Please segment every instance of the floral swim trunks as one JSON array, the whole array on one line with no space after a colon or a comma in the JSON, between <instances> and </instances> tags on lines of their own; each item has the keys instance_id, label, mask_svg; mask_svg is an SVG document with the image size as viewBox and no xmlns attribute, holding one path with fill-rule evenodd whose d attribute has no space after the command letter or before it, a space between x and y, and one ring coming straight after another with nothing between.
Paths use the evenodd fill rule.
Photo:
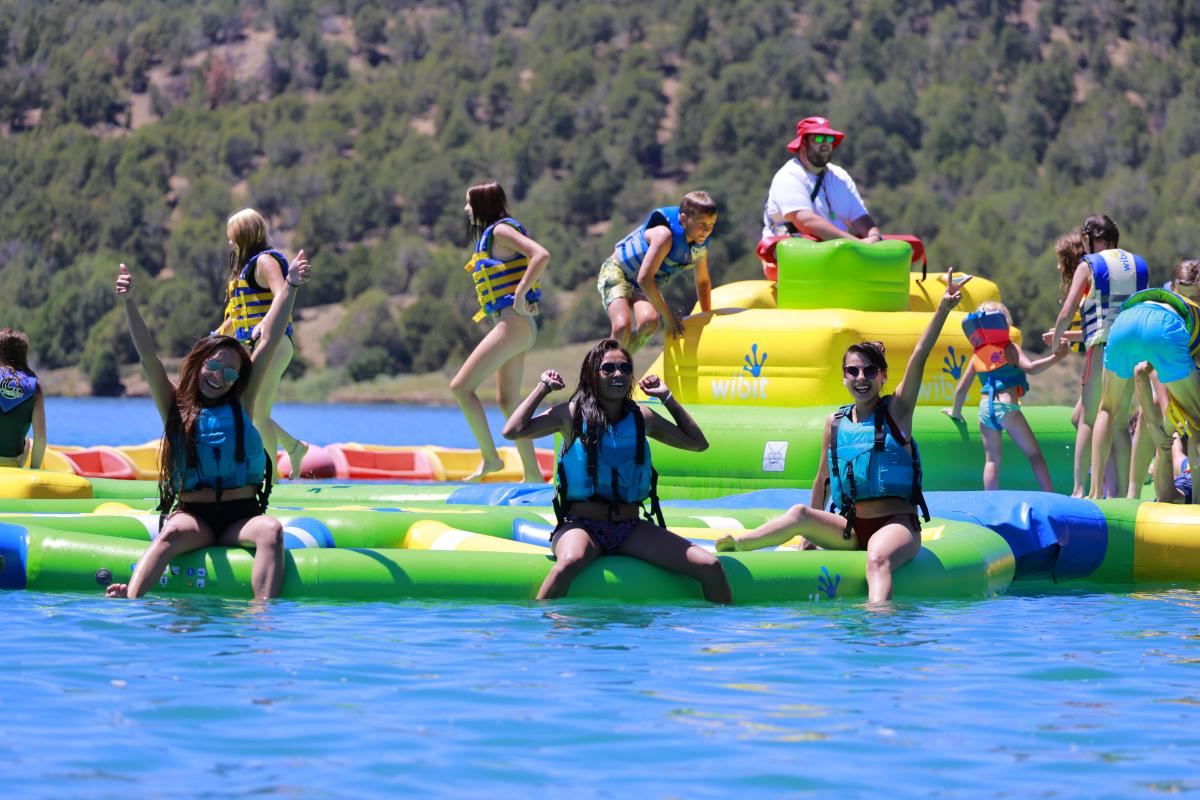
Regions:
<instances>
[{"instance_id":1,"label":"floral swim trunks","mask_svg":"<svg viewBox=\"0 0 1200 800\"><path fill-rule=\"evenodd\" d=\"M603 305L607 309L610 304L617 299L623 299L632 302L636 296L644 296L639 286L628 278L614 255L610 255L601 266L597 282L597 288L602 299Z\"/></svg>"},{"instance_id":2,"label":"floral swim trunks","mask_svg":"<svg viewBox=\"0 0 1200 800\"><path fill-rule=\"evenodd\" d=\"M566 530L573 528L580 528L586 531L591 539L601 550L603 555L610 555L616 553L640 521L636 518L621 522L589 519L570 515L565 515L562 523L553 536L551 542L552 546L559 535Z\"/></svg>"}]
</instances>

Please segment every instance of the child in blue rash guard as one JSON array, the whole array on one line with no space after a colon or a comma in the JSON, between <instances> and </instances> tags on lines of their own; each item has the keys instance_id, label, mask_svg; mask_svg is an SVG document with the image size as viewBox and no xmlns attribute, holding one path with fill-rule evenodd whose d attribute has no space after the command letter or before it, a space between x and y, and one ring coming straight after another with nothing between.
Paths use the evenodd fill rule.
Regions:
<instances>
[{"instance_id":1,"label":"child in blue rash guard","mask_svg":"<svg viewBox=\"0 0 1200 800\"><path fill-rule=\"evenodd\" d=\"M44 395L35 372L28 366L28 338L22 332L6 327L0 330L0 467L22 467L28 462L31 468L40 470L46 447L46 427ZM32 427L33 433L32 443L26 438Z\"/></svg>"},{"instance_id":2,"label":"child in blue rash guard","mask_svg":"<svg viewBox=\"0 0 1200 800\"><path fill-rule=\"evenodd\" d=\"M1046 462L1034 434L1020 408L1020 398L1029 391L1026 375L1039 373L1069 353L1069 343L1063 338L1054 354L1032 361L1010 339L1011 317L1006 307L999 302L988 301L964 319L963 328L974 349L974 356L964 371L956 389L954 407L942 411L954 419L962 420L962 407L970 386L977 375L982 385L982 392L978 415L980 431L985 453L983 484L985 490L999 489L1002 433L1006 430L1029 460L1041 491L1053 491Z\"/></svg>"},{"instance_id":3,"label":"child in blue rash guard","mask_svg":"<svg viewBox=\"0 0 1200 800\"><path fill-rule=\"evenodd\" d=\"M133 276L122 263L115 284L116 295L123 303L130 330L154 403L164 424L159 484L160 530L136 566L128 584L113 583L107 587L107 596L136 598L158 581L170 558L210 546L253 546L255 553L250 583L256 599L274 598L282 586L284 562L281 522L265 514L271 483L270 459L252 419L255 400L269 374L265 368L277 349L295 301L295 290L309 278L310 268L302 249L290 265L288 276L278 295L279 304L263 320L259 342L251 356L236 338L214 333L196 343L182 361L178 386L169 379L133 295Z\"/></svg>"},{"instance_id":4,"label":"child in blue rash guard","mask_svg":"<svg viewBox=\"0 0 1200 800\"><path fill-rule=\"evenodd\" d=\"M866 579L871 603L891 599L893 571L914 558L921 548L919 507L929 519L924 507L919 454L911 436L913 412L918 399L926 361L949 314L962 298L961 289L971 278L955 283L952 268L947 275L947 290L916 345L894 395L880 394L889 377L882 343L868 342L852 345L842 357L843 382L853 401L827 418L822 443L822 456L813 486L811 506L796 504L781 516L740 537L727 536L716 541L718 551L747 550L780 545L799 535L825 549L866 550ZM842 513L823 510L827 496Z\"/></svg>"},{"instance_id":5,"label":"child in blue rash guard","mask_svg":"<svg viewBox=\"0 0 1200 800\"><path fill-rule=\"evenodd\" d=\"M537 600L563 597L580 571L600 555L615 554L637 558L698 580L706 600L716 603L731 603L731 591L720 561L711 553L665 529L654 491L654 476L647 437L677 448L700 452L709 446L700 428L656 375L643 378L639 385L646 394L660 400L674 422L632 402L633 368L631 357L614 339L599 341L584 358L578 385L570 401L556 404L535 417L534 410L549 393L565 387L560 375L551 369L543 373L538 384L507 421L503 433L509 439L530 439L559 433L564 441L556 481L555 509L559 522L550 540L557 561L539 589ZM640 517L648 500L655 522Z\"/></svg>"},{"instance_id":6,"label":"child in blue rash guard","mask_svg":"<svg viewBox=\"0 0 1200 800\"><path fill-rule=\"evenodd\" d=\"M661 288L671 279L685 270L694 270L697 300L703 312L711 312L711 281L708 270L707 244L717 220L717 205L707 193L693 190L684 196L679 206L660 207L652 211L644 223L618 242L613 253L601 266L597 287L611 323L611 337L632 354L637 352L658 328L661 318L668 336L680 336L684 328L662 297Z\"/></svg>"}]
</instances>

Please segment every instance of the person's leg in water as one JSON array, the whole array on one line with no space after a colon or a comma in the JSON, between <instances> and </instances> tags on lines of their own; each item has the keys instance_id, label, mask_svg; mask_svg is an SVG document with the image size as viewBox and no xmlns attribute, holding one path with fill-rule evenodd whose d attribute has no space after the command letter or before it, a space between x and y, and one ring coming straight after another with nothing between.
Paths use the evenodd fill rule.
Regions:
<instances>
[{"instance_id":1,"label":"person's leg in water","mask_svg":"<svg viewBox=\"0 0 1200 800\"><path fill-rule=\"evenodd\" d=\"M291 337L285 336L280 342L278 348L266 366L267 372L255 400L253 421L263 440L264 448L268 454L274 478L278 479L277 461L275 457L278 447L282 446L288 454L291 466L290 479L300 477L302 460L308 449L307 444L293 436L275 422L271 415L282 377L294 356L294 347Z\"/></svg>"},{"instance_id":2,"label":"person's leg in water","mask_svg":"<svg viewBox=\"0 0 1200 800\"><path fill-rule=\"evenodd\" d=\"M510 359L501 366L497 375L497 402L506 418L510 417L523 398L521 386L525 356L523 352ZM545 479L538 464L533 439L524 438L516 440L515 445L522 463L523 473L523 481L527 483L544 483Z\"/></svg>"},{"instance_id":3,"label":"person's leg in water","mask_svg":"<svg viewBox=\"0 0 1200 800\"><path fill-rule=\"evenodd\" d=\"M714 554L663 528L643 520L629 534L616 552L621 555L640 559L669 571L687 575L700 583L705 599L712 603L727 604L732 602L731 590L721 563Z\"/></svg>"},{"instance_id":4,"label":"person's leg in water","mask_svg":"<svg viewBox=\"0 0 1200 800\"><path fill-rule=\"evenodd\" d=\"M1052 482L1046 461L1036 437L1022 411L1014 409L1004 416L1001 422L1004 429L1029 460L1040 489L1045 492L1053 492Z\"/></svg>"},{"instance_id":5,"label":"person's leg in water","mask_svg":"<svg viewBox=\"0 0 1200 800\"><path fill-rule=\"evenodd\" d=\"M1080 413L1078 421L1074 457L1074 483L1071 496L1081 498L1087 493L1091 461L1093 428L1100 398L1103 347L1098 345L1089 349L1086 358L1080 400Z\"/></svg>"},{"instance_id":6,"label":"person's leg in water","mask_svg":"<svg viewBox=\"0 0 1200 800\"><path fill-rule=\"evenodd\" d=\"M921 531L913 531L905 524L897 522L882 526L869 540L867 548L866 573L870 603L877 603L890 600L892 596L893 575L895 570L912 560L921 549Z\"/></svg>"},{"instance_id":7,"label":"person's leg in water","mask_svg":"<svg viewBox=\"0 0 1200 800\"><path fill-rule=\"evenodd\" d=\"M217 545L225 547L253 547L255 551L251 577L251 584L255 599L269 599L278 596L282 585L284 569L284 556L282 522L265 514L234 522L217 538Z\"/></svg>"},{"instance_id":8,"label":"person's leg in water","mask_svg":"<svg viewBox=\"0 0 1200 800\"><path fill-rule=\"evenodd\" d=\"M501 366L516 356L527 352L535 342L536 330L533 321L519 315L510 307L504 309L495 325L468 357L449 385L480 448L481 466L464 480L477 482L487 474L501 470L503 464L492 438L482 403L475 391L488 376L499 372Z\"/></svg>"},{"instance_id":9,"label":"person's leg in water","mask_svg":"<svg viewBox=\"0 0 1200 800\"><path fill-rule=\"evenodd\" d=\"M170 559L215 544L216 538L206 523L186 512L176 511L164 523L161 530L150 546L138 561L129 584L112 583L106 589L106 596L135 599L143 595L147 587L157 584Z\"/></svg>"},{"instance_id":10,"label":"person's leg in water","mask_svg":"<svg viewBox=\"0 0 1200 800\"><path fill-rule=\"evenodd\" d=\"M555 556L555 563L539 588L536 599L547 600L563 597L569 590L570 584L585 567L601 555L601 549L592 539L586 530L580 527L568 527L560 533L556 531L552 536L552 550Z\"/></svg>"},{"instance_id":11,"label":"person's leg in water","mask_svg":"<svg viewBox=\"0 0 1200 800\"><path fill-rule=\"evenodd\" d=\"M1093 474L1104 474L1111 454L1116 465L1117 488L1122 492L1127 488L1130 472L1131 447L1128 432L1129 416L1134 387L1131 379L1121 378L1108 369L1103 372L1101 395L1092 435L1092 456ZM1089 497L1093 499L1101 499L1104 495L1102 484L1094 481Z\"/></svg>"},{"instance_id":12,"label":"person's leg in water","mask_svg":"<svg viewBox=\"0 0 1200 800\"><path fill-rule=\"evenodd\" d=\"M634 298L633 313L637 326L636 332L630 342L628 349L632 355L645 346L654 333L661 327L661 323L658 312L645 296L640 294Z\"/></svg>"}]
</instances>

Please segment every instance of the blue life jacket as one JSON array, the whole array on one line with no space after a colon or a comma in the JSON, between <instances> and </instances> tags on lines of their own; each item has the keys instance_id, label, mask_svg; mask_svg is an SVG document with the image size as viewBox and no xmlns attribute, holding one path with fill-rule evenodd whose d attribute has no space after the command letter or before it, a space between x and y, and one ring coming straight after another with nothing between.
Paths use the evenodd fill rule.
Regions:
<instances>
[{"instance_id":1,"label":"blue life jacket","mask_svg":"<svg viewBox=\"0 0 1200 800\"><path fill-rule=\"evenodd\" d=\"M8 413L36 395L38 381L36 377L10 367L0 366L0 412Z\"/></svg>"},{"instance_id":2,"label":"blue life jacket","mask_svg":"<svg viewBox=\"0 0 1200 800\"><path fill-rule=\"evenodd\" d=\"M926 522L930 518L921 487L922 478L918 447L915 442L904 437L888 411L891 395L882 398L868 419L855 422L852 417L854 404L843 405L835 412L831 429L828 466L829 470L831 510L839 511L848 518L843 534L849 540L855 517L855 503L860 500L890 497L898 497L921 509ZM905 448L911 444L912 454Z\"/></svg>"},{"instance_id":3,"label":"blue life jacket","mask_svg":"<svg viewBox=\"0 0 1200 800\"><path fill-rule=\"evenodd\" d=\"M240 401L235 401L201 409L195 424L194 447L197 462L193 463L187 456L188 447L184 442L175 444L177 482L182 482L182 492L202 487L216 488L219 497L221 491L252 485L261 485L268 472L263 442L259 433L252 423L246 421Z\"/></svg>"},{"instance_id":4,"label":"blue life jacket","mask_svg":"<svg viewBox=\"0 0 1200 800\"><path fill-rule=\"evenodd\" d=\"M663 285L677 274L696 265L707 252L707 241L689 244L680 219L680 210L678 205L654 209L645 222L616 244L614 255L627 279L636 286L642 262L649 248L645 233L652 227L668 226L672 235L671 246L655 275L656 285Z\"/></svg>"},{"instance_id":5,"label":"blue life jacket","mask_svg":"<svg viewBox=\"0 0 1200 800\"><path fill-rule=\"evenodd\" d=\"M1121 249L1111 249L1083 256L1092 273L1091 289L1081 305L1081 319L1086 348L1107 341L1107 334L1124 301L1134 294L1149 288L1149 278L1147 265L1143 257Z\"/></svg>"},{"instance_id":6,"label":"blue life jacket","mask_svg":"<svg viewBox=\"0 0 1200 800\"><path fill-rule=\"evenodd\" d=\"M31 401L37 393L38 382L36 377L6 366L0 366L0 457L14 458L24 453L27 435L31 427L35 403Z\"/></svg>"},{"instance_id":7,"label":"blue life jacket","mask_svg":"<svg viewBox=\"0 0 1200 800\"><path fill-rule=\"evenodd\" d=\"M608 426L595 443L587 444L579 437L564 446L557 468L554 507L560 521L572 502L581 501L605 502L613 506L628 503L642 504L649 499L660 526L664 526L656 490L657 474L652 465L645 429L645 421L639 407L630 400L626 408L626 414L616 424Z\"/></svg>"}]
</instances>

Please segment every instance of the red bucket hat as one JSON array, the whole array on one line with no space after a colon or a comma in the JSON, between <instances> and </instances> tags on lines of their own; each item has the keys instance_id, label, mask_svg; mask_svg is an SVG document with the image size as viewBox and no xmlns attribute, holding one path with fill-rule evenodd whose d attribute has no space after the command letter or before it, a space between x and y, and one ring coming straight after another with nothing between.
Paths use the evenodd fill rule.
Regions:
<instances>
[{"instance_id":1,"label":"red bucket hat","mask_svg":"<svg viewBox=\"0 0 1200 800\"><path fill-rule=\"evenodd\" d=\"M845 136L843 132L833 129L826 117L814 116L800 120L796 127L796 137L787 145L787 149L794 153L798 153L802 146L802 140L804 136L812 134L829 134L835 137L833 144L835 149L839 146Z\"/></svg>"}]
</instances>

